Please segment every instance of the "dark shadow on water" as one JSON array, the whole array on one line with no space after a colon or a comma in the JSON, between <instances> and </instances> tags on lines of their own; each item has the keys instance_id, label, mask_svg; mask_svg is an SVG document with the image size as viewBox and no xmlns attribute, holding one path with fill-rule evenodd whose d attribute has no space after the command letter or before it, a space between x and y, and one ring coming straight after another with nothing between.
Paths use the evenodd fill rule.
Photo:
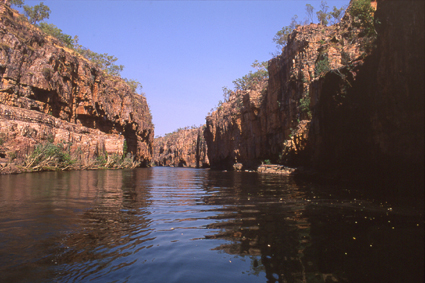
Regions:
<instances>
[{"instance_id":1,"label":"dark shadow on water","mask_svg":"<svg viewBox=\"0 0 425 283\"><path fill-rule=\"evenodd\" d=\"M206 237L224 239L229 242L214 249L243 257L250 257L253 275L265 271L268 282L423 282L424 248L423 212L410 207L394 206L388 202L368 199L352 188L317 185L289 177L240 173L229 173L225 175L211 170L206 186L211 193L203 200L208 204L224 206L217 217L220 221L211 225L210 228L220 229L219 233Z\"/></svg>"},{"instance_id":2,"label":"dark shadow on water","mask_svg":"<svg viewBox=\"0 0 425 283\"><path fill-rule=\"evenodd\" d=\"M213 265L207 259L221 253L237 258L239 269L226 268L230 275L229 282L405 282L423 282L424 250L423 210L408 205L375 198L354 186L317 184L298 178L242 172L223 172L201 169L156 168L150 169L67 172L55 172L14 176L1 176L0 199L0 282L131 282L142 279L157 283L160 277L165 282L192 282L214 280L226 266L216 256ZM250 269L241 275L240 267ZM202 263L197 270L190 266ZM184 277L195 272L197 277ZM164 259L152 262L162 255ZM194 260L193 256L199 256L201 260Z\"/></svg>"}]
</instances>

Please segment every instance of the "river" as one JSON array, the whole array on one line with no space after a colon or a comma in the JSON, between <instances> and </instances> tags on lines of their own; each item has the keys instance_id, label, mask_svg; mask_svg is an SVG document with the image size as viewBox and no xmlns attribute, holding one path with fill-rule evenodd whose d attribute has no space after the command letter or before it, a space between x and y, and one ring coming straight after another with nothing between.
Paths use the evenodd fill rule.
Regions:
<instances>
[{"instance_id":1,"label":"river","mask_svg":"<svg viewBox=\"0 0 425 283\"><path fill-rule=\"evenodd\" d=\"M0 176L0 282L270 282L423 282L424 264L424 222L422 209L408 205L368 197L354 188L319 185L289 177L243 172L222 172L203 169L169 168L156 167L147 169L51 172Z\"/></svg>"}]
</instances>

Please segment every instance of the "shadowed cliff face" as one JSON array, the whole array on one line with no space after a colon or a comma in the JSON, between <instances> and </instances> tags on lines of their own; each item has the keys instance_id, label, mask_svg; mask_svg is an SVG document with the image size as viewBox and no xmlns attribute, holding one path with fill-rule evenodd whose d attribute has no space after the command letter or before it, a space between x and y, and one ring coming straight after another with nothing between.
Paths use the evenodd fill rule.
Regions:
<instances>
[{"instance_id":1,"label":"shadowed cliff face","mask_svg":"<svg viewBox=\"0 0 425 283\"><path fill-rule=\"evenodd\" d=\"M411 182L416 186L423 187L424 157L424 30L423 1L378 1L375 17L381 24L376 25L377 32L376 47L356 66L348 66L341 70L345 77L330 72L322 79L314 83L315 94L318 100L311 124L309 143L312 164L317 168L323 170L340 169L365 176L381 176L389 180L397 179Z\"/></svg>"},{"instance_id":2,"label":"shadowed cliff face","mask_svg":"<svg viewBox=\"0 0 425 283\"><path fill-rule=\"evenodd\" d=\"M153 160L156 166L191 167L197 168L204 167L209 167L209 162L207 154L207 146L203 135L204 125L203 127L188 129L190 128L181 129L173 133L167 134L163 137L155 138L154 143L154 149Z\"/></svg>"},{"instance_id":3,"label":"shadowed cliff face","mask_svg":"<svg viewBox=\"0 0 425 283\"><path fill-rule=\"evenodd\" d=\"M38 143L48 139L52 141L72 143L73 150L78 148L86 152L88 156L95 156L105 152L122 154L125 140L127 145L127 151L132 153L143 165L147 165L151 160L154 131L148 106L145 97L135 94L121 78L109 76L72 50L65 47L56 39L46 35L23 19L16 11L1 4L0 39L0 100L1 106L0 117L3 151L28 152Z\"/></svg>"},{"instance_id":4,"label":"shadowed cliff face","mask_svg":"<svg viewBox=\"0 0 425 283\"><path fill-rule=\"evenodd\" d=\"M269 61L269 78L267 86L256 92L260 104L255 107L250 106L252 92L241 95L244 99L239 111L231 101L225 103L207 118L206 138L212 167L231 169L235 161L243 163L244 167L251 167L265 159L295 166L306 165L325 172L353 173L368 176L378 173L383 176L395 174L402 179L412 178L423 183L424 145L424 29L423 1L381 1L377 2L375 13L377 36L368 36L348 13L339 24L328 27L313 25L298 27L291 35L281 55ZM328 64L323 64L324 58L328 58ZM309 107L305 107L307 95ZM221 115L221 111L233 115Z\"/></svg>"},{"instance_id":5,"label":"shadowed cliff face","mask_svg":"<svg viewBox=\"0 0 425 283\"><path fill-rule=\"evenodd\" d=\"M269 159L273 162L278 162L289 159L283 156L285 152L297 152L298 145L305 142L293 140L297 137L304 137L312 113L307 109L314 107L315 101L311 94L311 83L316 81L328 71L340 68L349 62L355 62L361 60L361 52L358 47L362 41L358 36L362 29L351 26L349 17L345 16L341 23L327 27L316 24L298 27L289 37L287 46L282 50L282 54L269 61L268 67L269 77L268 82L262 82L252 89L247 91L239 91L232 94L235 99L231 99L220 107L207 118L207 128L205 133L212 167L231 169L234 163L241 162L245 168L254 168L260 164L262 160ZM298 131L298 125L302 122L303 132Z\"/></svg>"}]
</instances>

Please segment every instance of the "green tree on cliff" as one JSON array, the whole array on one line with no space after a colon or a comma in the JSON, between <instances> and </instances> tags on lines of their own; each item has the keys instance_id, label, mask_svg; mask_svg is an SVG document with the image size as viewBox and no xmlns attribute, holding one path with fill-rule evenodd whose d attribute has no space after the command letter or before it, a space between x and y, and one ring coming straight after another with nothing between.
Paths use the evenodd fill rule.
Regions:
<instances>
[{"instance_id":1,"label":"green tree on cliff","mask_svg":"<svg viewBox=\"0 0 425 283\"><path fill-rule=\"evenodd\" d=\"M26 16L31 24L36 24L36 23L49 18L50 14L51 11L49 7L45 5L42 1L41 3L32 7L27 5L24 6L24 11Z\"/></svg>"},{"instance_id":2,"label":"green tree on cliff","mask_svg":"<svg viewBox=\"0 0 425 283\"><path fill-rule=\"evenodd\" d=\"M76 51L81 54L85 57L92 61L98 67L103 70L108 74L111 75L118 76L123 69L124 69L124 65L116 65L115 63L118 59L118 58L112 55L107 55L109 54L105 53L102 54L94 52L89 49L85 48L83 48Z\"/></svg>"},{"instance_id":3,"label":"green tree on cliff","mask_svg":"<svg viewBox=\"0 0 425 283\"><path fill-rule=\"evenodd\" d=\"M314 7L310 4L306 4L306 8L307 20L311 23L315 22L314 21L314 16L313 18L314 11Z\"/></svg>"},{"instance_id":4,"label":"green tree on cliff","mask_svg":"<svg viewBox=\"0 0 425 283\"><path fill-rule=\"evenodd\" d=\"M24 2L23 0L10 0L10 2L9 0L10 4L18 7L23 7L21 6L25 3Z\"/></svg>"},{"instance_id":5,"label":"green tree on cliff","mask_svg":"<svg viewBox=\"0 0 425 283\"><path fill-rule=\"evenodd\" d=\"M297 21L298 17L297 15L294 15L291 19L289 26L284 26L281 30L277 32L273 39L273 40L276 44L276 47L280 50L286 45L289 38L289 36L292 32L297 26L301 25L301 21Z\"/></svg>"},{"instance_id":6,"label":"green tree on cliff","mask_svg":"<svg viewBox=\"0 0 425 283\"><path fill-rule=\"evenodd\" d=\"M329 8L329 6L327 6L327 2L323 1L321 1L320 7L321 11L320 9L317 13L316 11L317 18L320 24L324 25L325 27L328 23L329 18L330 20L330 14L327 13L327 11Z\"/></svg>"},{"instance_id":7,"label":"green tree on cliff","mask_svg":"<svg viewBox=\"0 0 425 283\"><path fill-rule=\"evenodd\" d=\"M352 17L354 17L355 21L354 23L355 25L363 27L367 33L368 36L376 35L377 33L375 29L374 22L374 14L375 10L374 9L371 5L371 0L354 0L349 11L349 12Z\"/></svg>"},{"instance_id":8,"label":"green tree on cliff","mask_svg":"<svg viewBox=\"0 0 425 283\"><path fill-rule=\"evenodd\" d=\"M229 101L231 93L232 93L232 90L226 87L222 87L223 94L223 98L225 102L228 101Z\"/></svg>"},{"instance_id":9,"label":"green tree on cliff","mask_svg":"<svg viewBox=\"0 0 425 283\"><path fill-rule=\"evenodd\" d=\"M335 24L335 23L339 22L340 19L343 13L346 8L346 6L344 6L338 9L335 5L333 8L333 11L328 14L331 16L331 24Z\"/></svg>"},{"instance_id":10,"label":"green tree on cliff","mask_svg":"<svg viewBox=\"0 0 425 283\"><path fill-rule=\"evenodd\" d=\"M43 22L41 22L38 26L43 32L54 37L58 39L64 44L68 47L71 48L73 47L73 42L74 42L71 36L63 33L61 29L59 29L56 25Z\"/></svg>"},{"instance_id":11,"label":"green tree on cliff","mask_svg":"<svg viewBox=\"0 0 425 283\"><path fill-rule=\"evenodd\" d=\"M327 1L321 1L320 10L316 14L318 20L321 24L326 26L329 22L330 19L332 24L334 24L338 22L345 8L344 6L338 9L334 6L332 11L328 13L329 6L327 6ZM295 28L302 24L302 22L298 20L298 16L294 15L291 20L290 24L288 26L284 26L281 30L279 30L273 38L273 40L276 44L278 51L281 51L288 41L290 35ZM310 4L306 4L306 18L304 24L314 23L314 7ZM365 1L371 1L369 0L356 0L356 2L359 1L362 3ZM365 13L361 12L362 16ZM365 8L360 8L361 10ZM274 56L277 54L273 54Z\"/></svg>"},{"instance_id":12,"label":"green tree on cliff","mask_svg":"<svg viewBox=\"0 0 425 283\"><path fill-rule=\"evenodd\" d=\"M251 89L256 85L262 81L268 78L268 73L267 69L268 65L268 62L258 62L258 60L255 60L251 67L255 68L258 71L254 72L250 71L247 75L245 75L241 78L239 78L234 81L233 82L235 90L246 90Z\"/></svg>"},{"instance_id":13,"label":"green tree on cliff","mask_svg":"<svg viewBox=\"0 0 425 283\"><path fill-rule=\"evenodd\" d=\"M288 26L284 26L281 30L279 30L273 38L274 43L275 42L278 49L282 49L287 44L289 36L292 32L293 29Z\"/></svg>"},{"instance_id":14,"label":"green tree on cliff","mask_svg":"<svg viewBox=\"0 0 425 283\"><path fill-rule=\"evenodd\" d=\"M141 93L142 88L143 88L141 83L138 81L137 80L124 78L124 80L128 85L132 91L132 92L141 94L142 96L142 91ZM139 90L140 92L137 91Z\"/></svg>"},{"instance_id":15,"label":"green tree on cliff","mask_svg":"<svg viewBox=\"0 0 425 283\"><path fill-rule=\"evenodd\" d=\"M116 65L115 62L119 59L113 55L109 55L106 53L101 54L93 51L79 44L79 40L78 36L74 36L73 41L72 40L74 50L81 55L87 59L91 61L99 68L103 70L110 75L119 76L121 71L124 69L124 65Z\"/></svg>"}]
</instances>

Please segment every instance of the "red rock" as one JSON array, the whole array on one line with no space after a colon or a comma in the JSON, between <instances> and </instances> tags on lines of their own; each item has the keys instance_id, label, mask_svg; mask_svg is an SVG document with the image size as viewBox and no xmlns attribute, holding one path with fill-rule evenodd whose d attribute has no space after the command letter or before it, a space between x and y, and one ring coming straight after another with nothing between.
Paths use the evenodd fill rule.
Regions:
<instances>
[{"instance_id":1,"label":"red rock","mask_svg":"<svg viewBox=\"0 0 425 283\"><path fill-rule=\"evenodd\" d=\"M163 137L155 138L154 143L154 155L153 160L156 166L191 167L195 168L204 167L209 167L209 162L207 152L206 142L203 136L203 132L204 126L197 128L188 128L180 129Z\"/></svg>"},{"instance_id":2,"label":"red rock","mask_svg":"<svg viewBox=\"0 0 425 283\"><path fill-rule=\"evenodd\" d=\"M235 93L241 104L231 99L207 117L205 134L212 168L232 169L234 163L242 163L244 168L255 167L266 159L287 164L309 166L323 172L342 172L373 179L378 176L389 179L399 175L403 183L410 182L417 188L423 188L424 156L424 28L424 1L386 1L382 0L377 3L376 19L381 23L376 25L377 33L376 42L372 37L368 38L349 15L345 15L340 24L328 27L312 25L298 27L291 35L281 55L269 61L269 78L267 87L260 86L248 92ZM315 71L323 53L327 53L329 61L329 70L317 75ZM301 99L308 93L310 98L311 117L301 108Z\"/></svg>"},{"instance_id":3,"label":"red rock","mask_svg":"<svg viewBox=\"0 0 425 283\"><path fill-rule=\"evenodd\" d=\"M2 33L0 40L0 119L1 126L0 133L6 134L4 145L10 151L19 151L19 155L28 152L37 144L46 141L49 135L56 142L71 141L74 148L80 148L88 156L95 156L102 152L122 154L125 139L128 149L143 166L149 165L152 159L152 147L154 132L150 111L145 97L132 92L130 88L121 78L106 75L89 61L70 49L63 46L57 39L46 35L23 19L16 11L0 3L1 11L0 29ZM19 147L14 146L18 140Z\"/></svg>"}]
</instances>

